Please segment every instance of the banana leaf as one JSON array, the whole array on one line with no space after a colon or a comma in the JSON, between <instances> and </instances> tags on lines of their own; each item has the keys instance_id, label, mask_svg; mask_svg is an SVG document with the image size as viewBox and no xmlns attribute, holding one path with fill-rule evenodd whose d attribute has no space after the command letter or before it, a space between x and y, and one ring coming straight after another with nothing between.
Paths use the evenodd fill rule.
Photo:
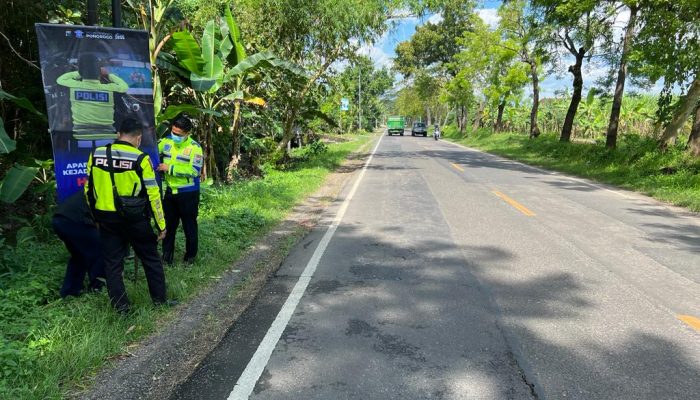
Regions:
<instances>
[{"instance_id":1,"label":"banana leaf","mask_svg":"<svg viewBox=\"0 0 700 400\"><path fill-rule=\"evenodd\" d=\"M190 32L185 31L174 32L172 37L173 47L179 61L179 64L191 73L199 75L204 75L204 68L205 62L202 56L202 49Z\"/></svg>"},{"instance_id":2,"label":"banana leaf","mask_svg":"<svg viewBox=\"0 0 700 400\"><path fill-rule=\"evenodd\" d=\"M220 31L223 39L220 43L218 51L219 51L219 57L223 60L227 60L234 46L232 39L230 35L230 29L225 21L222 21L220 27Z\"/></svg>"},{"instance_id":3,"label":"banana leaf","mask_svg":"<svg viewBox=\"0 0 700 400\"><path fill-rule=\"evenodd\" d=\"M0 201L7 203L13 203L24 193L38 172L38 168L15 165L7 172L0 185Z\"/></svg>"},{"instance_id":4,"label":"banana leaf","mask_svg":"<svg viewBox=\"0 0 700 400\"><path fill-rule=\"evenodd\" d=\"M247 58L247 56L243 42L241 36L240 31L233 17L231 12L230 7L227 6L225 10L225 20L227 25L229 29L229 36L235 51L230 53L228 61L232 65L236 65L240 63Z\"/></svg>"},{"instance_id":5,"label":"banana leaf","mask_svg":"<svg viewBox=\"0 0 700 400\"><path fill-rule=\"evenodd\" d=\"M182 104L178 105L173 105L169 106L158 116L157 121L159 125L166 120L171 119L184 112L194 116L204 113L218 117L223 116L220 112L210 109L205 108L201 108L191 104Z\"/></svg>"},{"instance_id":6,"label":"banana leaf","mask_svg":"<svg viewBox=\"0 0 700 400\"><path fill-rule=\"evenodd\" d=\"M259 97L248 97L243 99L243 102L247 104L257 105L258 106L265 107L267 104L266 100L263 99Z\"/></svg>"},{"instance_id":7,"label":"banana leaf","mask_svg":"<svg viewBox=\"0 0 700 400\"><path fill-rule=\"evenodd\" d=\"M216 37L217 33L217 27L215 21L209 21L202 35L202 58L204 58L204 68L202 76L210 80L216 81L219 87L224 74L224 64L218 54L219 43ZM215 91L212 87L211 91ZM218 89L217 85L214 86Z\"/></svg>"},{"instance_id":8,"label":"banana leaf","mask_svg":"<svg viewBox=\"0 0 700 400\"><path fill-rule=\"evenodd\" d=\"M17 106L33 113L39 116L44 120L47 120L44 114L38 111L28 99L23 97L18 97L10 94L1 89L0 90L0 100L8 100L13 102Z\"/></svg>"},{"instance_id":9,"label":"banana leaf","mask_svg":"<svg viewBox=\"0 0 700 400\"><path fill-rule=\"evenodd\" d=\"M9 137L4 128L4 124L2 118L0 118L0 154L6 154L11 152L16 149L16 142Z\"/></svg>"},{"instance_id":10,"label":"banana leaf","mask_svg":"<svg viewBox=\"0 0 700 400\"><path fill-rule=\"evenodd\" d=\"M189 79L190 75L190 72L179 66L177 58L171 54L166 52L160 52L156 60L156 64L159 69L164 69L177 74L185 79Z\"/></svg>"}]
</instances>

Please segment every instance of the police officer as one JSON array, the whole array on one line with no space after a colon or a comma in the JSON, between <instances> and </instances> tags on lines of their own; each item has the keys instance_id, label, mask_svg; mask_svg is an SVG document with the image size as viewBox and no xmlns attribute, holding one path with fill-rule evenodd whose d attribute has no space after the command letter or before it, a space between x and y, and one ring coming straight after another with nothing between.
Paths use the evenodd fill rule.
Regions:
<instances>
[{"instance_id":1,"label":"police officer","mask_svg":"<svg viewBox=\"0 0 700 400\"><path fill-rule=\"evenodd\" d=\"M143 264L151 298L154 304L166 304L166 288L163 266L157 250L157 241L165 238L166 228L159 190L154 172L148 155L138 149L142 136L142 126L135 119L127 119L122 122L118 132L118 139L112 144L95 149L88 161L88 181L85 187L85 193L99 227L101 238L108 292L111 302L119 313L129 313L130 306L122 277L124 266L123 259L129 243ZM155 234L151 225L149 214L154 218L159 234ZM139 211L139 199L142 203Z\"/></svg>"},{"instance_id":2,"label":"police officer","mask_svg":"<svg viewBox=\"0 0 700 400\"><path fill-rule=\"evenodd\" d=\"M115 93L126 93L129 88L128 84L115 74L110 74L105 68L100 66L97 56L92 53L85 53L80 56L78 63L78 71L66 73L57 78L57 84L70 88L70 99L74 136L75 140L84 141L111 140L115 139L114 112Z\"/></svg>"},{"instance_id":3,"label":"police officer","mask_svg":"<svg viewBox=\"0 0 700 400\"><path fill-rule=\"evenodd\" d=\"M164 173L166 187L163 204L165 214L167 233L163 242L163 261L168 264L173 263L176 230L181 220L186 241L186 250L184 256L185 263L192 264L197 254L198 248L198 227L197 223L200 187L200 175L204 160L201 146L190 137L189 133L192 128L192 122L185 115L180 115L172 122L170 135L160 140L158 144L161 162L157 170Z\"/></svg>"},{"instance_id":4,"label":"police officer","mask_svg":"<svg viewBox=\"0 0 700 400\"><path fill-rule=\"evenodd\" d=\"M85 289L84 281L87 273L88 279L88 291L99 291L104 285L103 281L105 278L104 265L99 234L83 192L76 192L61 203L57 208L52 219L52 224L55 232L64 243L70 254L63 283L59 293L62 298L69 296L79 296Z\"/></svg>"}]
</instances>

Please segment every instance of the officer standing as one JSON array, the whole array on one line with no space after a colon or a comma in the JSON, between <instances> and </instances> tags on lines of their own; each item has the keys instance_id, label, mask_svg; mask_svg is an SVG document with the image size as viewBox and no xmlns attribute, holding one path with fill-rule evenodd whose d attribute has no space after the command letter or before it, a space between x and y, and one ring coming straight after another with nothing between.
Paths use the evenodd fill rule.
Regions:
<instances>
[{"instance_id":1,"label":"officer standing","mask_svg":"<svg viewBox=\"0 0 700 400\"><path fill-rule=\"evenodd\" d=\"M93 291L98 291L104 286L103 281L105 277L104 266L99 233L83 193L77 191L60 204L57 208L52 219L52 224L55 232L64 243L70 254L63 283L59 293L62 298L69 296L79 296L85 288L84 283L86 273L89 281L88 290Z\"/></svg>"},{"instance_id":2,"label":"officer standing","mask_svg":"<svg viewBox=\"0 0 700 400\"><path fill-rule=\"evenodd\" d=\"M166 187L163 204L165 214L167 233L163 242L163 259L166 264L173 264L176 231L181 219L186 240L185 263L192 264L197 254L198 248L198 227L197 223L200 188L200 175L204 160L201 146L189 136L193 123L186 116L180 115L172 122L170 135L160 140L158 144L161 162L157 170L164 173Z\"/></svg>"},{"instance_id":3,"label":"officer standing","mask_svg":"<svg viewBox=\"0 0 700 400\"><path fill-rule=\"evenodd\" d=\"M99 227L103 252L108 293L111 301L117 311L124 314L129 312L130 306L123 282L124 257L129 243L143 264L151 298L154 304L166 304L166 288L163 266L157 250L157 241L165 238L166 228L159 190L154 172L148 155L139 149L142 137L142 126L135 119L127 119L122 122L118 132L118 139L112 144L95 149L88 161L88 181L85 187L85 193ZM149 215L154 218L159 234L155 234L151 225Z\"/></svg>"}]
</instances>

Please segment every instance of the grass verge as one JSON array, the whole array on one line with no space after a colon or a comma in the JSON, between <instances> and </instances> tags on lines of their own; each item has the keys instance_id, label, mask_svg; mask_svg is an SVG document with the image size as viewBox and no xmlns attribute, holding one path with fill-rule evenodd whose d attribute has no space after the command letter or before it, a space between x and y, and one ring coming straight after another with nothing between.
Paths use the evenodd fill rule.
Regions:
<instances>
[{"instance_id":1,"label":"grass verge","mask_svg":"<svg viewBox=\"0 0 700 400\"><path fill-rule=\"evenodd\" d=\"M134 312L128 318L121 318L111 309L105 292L61 300L58 293L68 255L60 241L48 232L37 232L37 239L21 241L14 247L2 247L1 261L5 272L0 279L0 398L25 399L58 399L89 384L89 377L107 362L128 356L131 349L141 340L174 317L172 310L152 306L142 271L137 282L132 282L133 268L127 265L125 281ZM166 269L166 280L170 297L185 301L195 296L205 287L214 281L240 257L244 250L283 219L298 202L319 188L328 174L342 163L348 155L370 140L370 136L346 136L349 140L296 153L293 166L284 170L268 169L265 178L237 183L231 186L214 187L203 191L199 218L200 251L196 265L190 269L179 265ZM178 248L183 249L182 232L178 236Z\"/></svg>"},{"instance_id":2,"label":"grass verge","mask_svg":"<svg viewBox=\"0 0 700 400\"><path fill-rule=\"evenodd\" d=\"M545 168L587 178L644 193L660 200L684 207L696 212L700 212L700 159L694 158L680 146L662 152L657 149L657 144L654 140L633 135L622 136L616 149L606 149L603 144L579 143L561 143L556 135L543 135L531 141L526 135L507 133L494 133L489 130L480 130L463 138L454 130L448 130L445 136L453 141L491 153Z\"/></svg>"}]
</instances>

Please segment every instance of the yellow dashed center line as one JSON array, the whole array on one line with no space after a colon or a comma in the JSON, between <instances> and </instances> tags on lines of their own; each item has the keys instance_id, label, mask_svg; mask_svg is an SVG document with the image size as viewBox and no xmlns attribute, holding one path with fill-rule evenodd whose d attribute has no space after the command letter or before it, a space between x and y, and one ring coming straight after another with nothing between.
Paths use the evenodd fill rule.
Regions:
<instances>
[{"instance_id":1,"label":"yellow dashed center line","mask_svg":"<svg viewBox=\"0 0 700 400\"><path fill-rule=\"evenodd\" d=\"M528 209L526 207L514 200L502 193L498 191L494 190L493 193L518 210L522 213L527 216L536 216L536 214Z\"/></svg>"},{"instance_id":2,"label":"yellow dashed center line","mask_svg":"<svg viewBox=\"0 0 700 400\"><path fill-rule=\"evenodd\" d=\"M451 163L452 166L456 169L462 172L464 172L464 169L460 166L454 163Z\"/></svg>"},{"instance_id":3,"label":"yellow dashed center line","mask_svg":"<svg viewBox=\"0 0 700 400\"><path fill-rule=\"evenodd\" d=\"M700 332L700 319L692 316L686 315L678 315L677 318L691 327L696 330Z\"/></svg>"}]
</instances>

